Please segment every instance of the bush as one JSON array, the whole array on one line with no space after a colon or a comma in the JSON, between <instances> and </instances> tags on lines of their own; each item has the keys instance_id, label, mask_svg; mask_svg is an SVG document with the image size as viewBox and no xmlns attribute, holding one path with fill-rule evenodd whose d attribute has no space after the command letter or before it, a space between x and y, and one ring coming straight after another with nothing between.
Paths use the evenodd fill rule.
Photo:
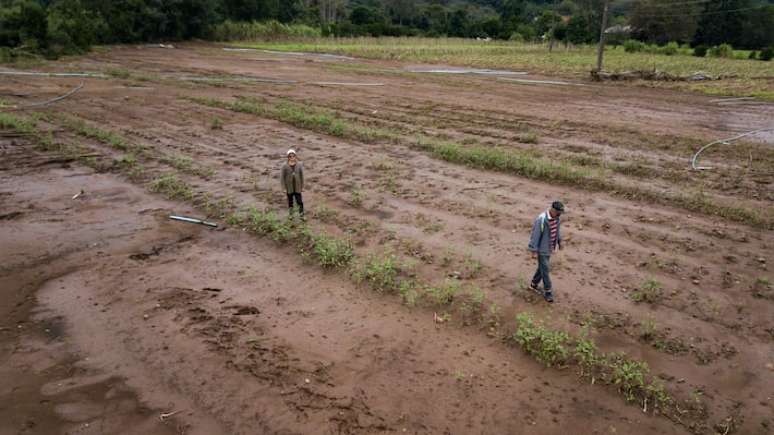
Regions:
<instances>
[{"instance_id":1,"label":"bush","mask_svg":"<svg viewBox=\"0 0 774 435\"><path fill-rule=\"evenodd\" d=\"M623 44L625 52L634 53L643 51L646 45L642 42L637 40L630 39L626 41Z\"/></svg>"},{"instance_id":2,"label":"bush","mask_svg":"<svg viewBox=\"0 0 774 435\"><path fill-rule=\"evenodd\" d=\"M774 59L774 45L766 48L762 50L761 51L758 57L759 60L764 61L770 61L773 57Z\"/></svg>"},{"instance_id":3,"label":"bush","mask_svg":"<svg viewBox=\"0 0 774 435\"><path fill-rule=\"evenodd\" d=\"M55 56L66 54L77 54L89 49L91 45L97 43L97 35L107 31L106 25L102 17L84 8L79 0L64 0L55 3L49 8L48 19L48 51L50 55Z\"/></svg>"},{"instance_id":4,"label":"bush","mask_svg":"<svg viewBox=\"0 0 774 435\"><path fill-rule=\"evenodd\" d=\"M659 49L660 53L665 55L670 56L677 54L679 49L679 44L676 42L669 42L669 43Z\"/></svg>"},{"instance_id":5,"label":"bush","mask_svg":"<svg viewBox=\"0 0 774 435\"><path fill-rule=\"evenodd\" d=\"M693 55L697 57L706 57L708 50L707 46L703 45L699 45L694 48Z\"/></svg>"},{"instance_id":6,"label":"bush","mask_svg":"<svg viewBox=\"0 0 774 435\"><path fill-rule=\"evenodd\" d=\"M512 32L509 38L509 41L516 42L524 42L524 38L523 35L517 32Z\"/></svg>"},{"instance_id":7,"label":"bush","mask_svg":"<svg viewBox=\"0 0 774 435\"><path fill-rule=\"evenodd\" d=\"M733 58L734 54L733 47L729 44L721 44L721 45L713 47L709 50L709 56L719 58Z\"/></svg>"},{"instance_id":8,"label":"bush","mask_svg":"<svg viewBox=\"0 0 774 435\"><path fill-rule=\"evenodd\" d=\"M758 54L755 50L751 51L747 59L754 60L758 59Z\"/></svg>"},{"instance_id":9,"label":"bush","mask_svg":"<svg viewBox=\"0 0 774 435\"><path fill-rule=\"evenodd\" d=\"M273 40L311 38L322 37L321 30L304 25L291 25L283 24L273 20L264 22L236 22L228 20L214 27L213 36L214 40L227 41L252 40Z\"/></svg>"}]
</instances>

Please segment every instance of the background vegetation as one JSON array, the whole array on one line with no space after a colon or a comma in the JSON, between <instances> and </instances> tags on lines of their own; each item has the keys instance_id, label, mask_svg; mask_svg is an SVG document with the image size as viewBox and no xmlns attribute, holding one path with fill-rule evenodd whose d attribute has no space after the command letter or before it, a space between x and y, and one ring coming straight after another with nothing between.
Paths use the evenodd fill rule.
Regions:
<instances>
[{"instance_id":1,"label":"background vegetation","mask_svg":"<svg viewBox=\"0 0 774 435\"><path fill-rule=\"evenodd\" d=\"M542 41L581 44L595 42L599 36L603 0L115 0L0 0L0 55L7 60L28 53L41 53L51 56L80 52L95 44L129 43L197 38L216 39L263 39L320 36L411 36L478 38L523 41ZM753 58L765 60L771 59L774 43L774 0L612 0L608 33L612 44L621 44L628 40L663 46L668 53L688 44L698 50L693 54L712 53L710 49L725 44L754 51Z\"/></svg>"}]
</instances>

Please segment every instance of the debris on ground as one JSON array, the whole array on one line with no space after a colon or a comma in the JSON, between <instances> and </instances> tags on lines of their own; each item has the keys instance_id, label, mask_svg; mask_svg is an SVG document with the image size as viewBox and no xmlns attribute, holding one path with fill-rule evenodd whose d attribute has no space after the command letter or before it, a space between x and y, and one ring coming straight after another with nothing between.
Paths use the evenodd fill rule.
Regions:
<instances>
[{"instance_id":1,"label":"debris on ground","mask_svg":"<svg viewBox=\"0 0 774 435\"><path fill-rule=\"evenodd\" d=\"M212 222L208 222L203 220L192 218L172 215L168 217L173 220L181 221L191 223L203 225L211 227L217 227L217 224Z\"/></svg>"},{"instance_id":2,"label":"debris on ground","mask_svg":"<svg viewBox=\"0 0 774 435\"><path fill-rule=\"evenodd\" d=\"M735 77L731 75L720 75L714 76L708 73L699 71L686 76L677 75L657 70L639 70L635 71L610 72L604 71L591 71L591 76L594 81L618 81L637 80L660 81L707 81L720 80Z\"/></svg>"}]
</instances>

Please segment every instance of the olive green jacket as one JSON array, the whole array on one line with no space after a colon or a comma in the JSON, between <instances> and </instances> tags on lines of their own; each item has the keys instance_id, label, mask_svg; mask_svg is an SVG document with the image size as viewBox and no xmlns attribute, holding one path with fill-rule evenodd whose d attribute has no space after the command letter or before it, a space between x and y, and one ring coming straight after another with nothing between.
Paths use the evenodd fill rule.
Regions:
<instances>
[{"instance_id":1,"label":"olive green jacket","mask_svg":"<svg viewBox=\"0 0 774 435\"><path fill-rule=\"evenodd\" d=\"M281 183L287 194L296 193L301 193L303 190L304 180L303 169L303 165L300 161L296 163L295 167L291 167L288 163L284 164L281 171ZM295 189L294 186L294 179L295 181Z\"/></svg>"}]
</instances>

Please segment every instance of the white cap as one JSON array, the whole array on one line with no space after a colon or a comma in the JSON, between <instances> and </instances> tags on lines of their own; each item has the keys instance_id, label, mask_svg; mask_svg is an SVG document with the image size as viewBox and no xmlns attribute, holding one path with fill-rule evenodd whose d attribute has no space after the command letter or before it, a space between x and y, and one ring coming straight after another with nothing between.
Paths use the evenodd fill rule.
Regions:
<instances>
[{"instance_id":1,"label":"white cap","mask_svg":"<svg viewBox=\"0 0 774 435\"><path fill-rule=\"evenodd\" d=\"M295 150L291 149L289 149L286 154L288 155L286 156L290 156L291 154L295 155L296 154Z\"/></svg>"}]
</instances>

